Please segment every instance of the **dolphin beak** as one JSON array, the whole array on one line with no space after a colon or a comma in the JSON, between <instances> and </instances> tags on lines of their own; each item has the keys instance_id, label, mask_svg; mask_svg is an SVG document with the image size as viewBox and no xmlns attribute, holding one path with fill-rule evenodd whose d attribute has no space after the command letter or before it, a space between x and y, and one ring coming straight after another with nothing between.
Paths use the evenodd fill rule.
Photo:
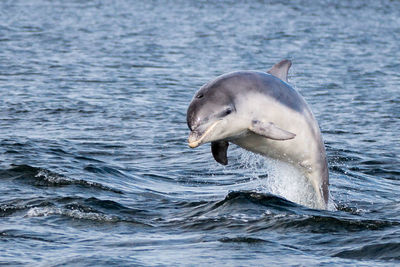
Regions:
<instances>
[{"instance_id":1,"label":"dolphin beak","mask_svg":"<svg viewBox=\"0 0 400 267\"><path fill-rule=\"evenodd\" d=\"M190 148L195 148L199 146L200 145L200 141L191 141L193 142L189 141L188 140L188 144ZM190 136L189 139L190 141Z\"/></svg>"},{"instance_id":2,"label":"dolphin beak","mask_svg":"<svg viewBox=\"0 0 400 267\"><path fill-rule=\"evenodd\" d=\"M194 143L189 143L189 147L192 148L197 148L195 147L199 146L199 142L192 142Z\"/></svg>"},{"instance_id":3,"label":"dolphin beak","mask_svg":"<svg viewBox=\"0 0 400 267\"><path fill-rule=\"evenodd\" d=\"M206 137L209 136L212 131L215 127L215 126L221 122L221 120L218 120L210 125L204 132L203 134L202 134L195 130L190 133L188 140L188 144L190 148L195 148L204 143L207 142Z\"/></svg>"},{"instance_id":4,"label":"dolphin beak","mask_svg":"<svg viewBox=\"0 0 400 267\"><path fill-rule=\"evenodd\" d=\"M200 138L198 132L193 131L189 134L188 143L190 148L195 148L200 145L201 135Z\"/></svg>"}]
</instances>

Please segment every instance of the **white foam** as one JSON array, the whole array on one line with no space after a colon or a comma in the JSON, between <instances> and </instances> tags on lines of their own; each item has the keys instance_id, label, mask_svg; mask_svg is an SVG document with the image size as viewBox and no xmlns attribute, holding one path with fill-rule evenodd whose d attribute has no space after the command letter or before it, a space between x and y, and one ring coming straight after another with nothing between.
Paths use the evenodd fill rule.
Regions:
<instances>
[{"instance_id":1,"label":"white foam","mask_svg":"<svg viewBox=\"0 0 400 267\"><path fill-rule=\"evenodd\" d=\"M111 216L103 214L91 212L84 212L79 210L69 209L65 209L54 207L34 207L29 209L26 215L28 217L45 217L53 215L61 215L76 219L80 219L98 221L102 221L111 222L118 221L118 218L114 216Z\"/></svg>"},{"instance_id":2,"label":"white foam","mask_svg":"<svg viewBox=\"0 0 400 267\"><path fill-rule=\"evenodd\" d=\"M30 208L27 213L26 216L31 217L44 217L55 214L61 214L61 209L50 207L32 207L34 208Z\"/></svg>"},{"instance_id":3,"label":"white foam","mask_svg":"<svg viewBox=\"0 0 400 267\"><path fill-rule=\"evenodd\" d=\"M38 173L34 177L41 178L46 181L52 183L59 183L66 182L70 181L61 176L51 172L47 170L42 169L38 171Z\"/></svg>"},{"instance_id":4,"label":"white foam","mask_svg":"<svg viewBox=\"0 0 400 267\"><path fill-rule=\"evenodd\" d=\"M290 201L309 207L315 208L316 198L314 190L309 182L302 172L290 164L260 156L250 152L242 151L240 161L243 169L243 167L250 171L252 178L258 180L258 184L257 191L264 193L269 193L280 196ZM330 205L334 207L334 203Z\"/></svg>"}]
</instances>

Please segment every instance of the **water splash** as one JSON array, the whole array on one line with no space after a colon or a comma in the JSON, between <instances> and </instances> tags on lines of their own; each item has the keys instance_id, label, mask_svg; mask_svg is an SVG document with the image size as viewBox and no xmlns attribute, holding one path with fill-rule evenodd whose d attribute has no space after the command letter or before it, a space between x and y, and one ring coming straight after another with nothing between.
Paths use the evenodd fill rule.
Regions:
<instances>
[{"instance_id":1,"label":"water splash","mask_svg":"<svg viewBox=\"0 0 400 267\"><path fill-rule=\"evenodd\" d=\"M258 183L257 191L263 193L268 193L280 196L288 200L308 207L315 208L317 201L314 189L302 172L290 164L281 161L268 158L246 151L241 151L239 160L241 167L248 170L253 179L257 179ZM331 200L328 206L328 210L334 210L335 205Z\"/></svg>"}]
</instances>

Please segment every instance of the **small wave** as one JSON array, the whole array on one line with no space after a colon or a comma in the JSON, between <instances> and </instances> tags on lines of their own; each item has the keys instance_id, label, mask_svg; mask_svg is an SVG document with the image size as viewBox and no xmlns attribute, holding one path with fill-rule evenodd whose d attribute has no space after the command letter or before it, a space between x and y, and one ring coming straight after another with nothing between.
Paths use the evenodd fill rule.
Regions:
<instances>
[{"instance_id":1,"label":"small wave","mask_svg":"<svg viewBox=\"0 0 400 267\"><path fill-rule=\"evenodd\" d=\"M253 223L261 221L268 217L282 216L282 214L294 214L297 210L308 209L304 207L280 197L270 194L261 193L252 191L232 191L223 200L219 201L201 202L194 205L187 205L185 202L184 214L167 222L187 229L205 229L209 230L214 228L239 226L237 227L249 226Z\"/></svg>"},{"instance_id":2,"label":"small wave","mask_svg":"<svg viewBox=\"0 0 400 267\"><path fill-rule=\"evenodd\" d=\"M230 238L231 237L226 237L219 239L220 242L225 243L246 243L250 244L261 243L266 243L270 241L268 241L263 239L251 237L244 237L238 236L240 237L236 237Z\"/></svg>"},{"instance_id":3,"label":"small wave","mask_svg":"<svg viewBox=\"0 0 400 267\"><path fill-rule=\"evenodd\" d=\"M51 238L47 238L33 232L29 232L17 230L3 230L5 231L0 231L0 238L9 239L23 239L39 241L46 242L54 242ZM0 264L1 266L1 261Z\"/></svg>"},{"instance_id":4,"label":"small wave","mask_svg":"<svg viewBox=\"0 0 400 267\"><path fill-rule=\"evenodd\" d=\"M311 209L271 194L260 193L253 191L236 191L229 193L222 201L211 201L206 203L202 202L195 205L189 205L185 204L184 210L185 214L178 219L170 220L169 223L188 229L208 229L230 227L245 227L248 233L258 233L266 230L283 231L293 231L321 233L354 232L369 230L380 230L400 224L399 222L387 220L375 220L367 219L353 212L317 210Z\"/></svg>"},{"instance_id":5,"label":"small wave","mask_svg":"<svg viewBox=\"0 0 400 267\"><path fill-rule=\"evenodd\" d=\"M76 185L88 188L93 188L102 190L109 191L120 194L124 193L120 190L116 189L103 185L99 183L82 180L72 179L48 170L47 169L34 167L27 165L13 165L11 169L0 171L0 178L11 178L16 180L25 182L35 186L58 187L73 185Z\"/></svg>"},{"instance_id":6,"label":"small wave","mask_svg":"<svg viewBox=\"0 0 400 267\"><path fill-rule=\"evenodd\" d=\"M147 225L146 223L142 223L141 221L145 222L149 219L145 210L130 208L111 200L104 200L92 197L88 198L76 197L67 197L47 198L39 197L32 199L16 199L0 204L0 217L3 217L20 214L27 217L46 217L54 215L64 216L72 219L89 220L103 222L122 222L139 224L143 225Z\"/></svg>"},{"instance_id":7,"label":"small wave","mask_svg":"<svg viewBox=\"0 0 400 267\"><path fill-rule=\"evenodd\" d=\"M28 217L46 217L52 215L60 215L69 217L74 219L87 220L105 222L115 222L122 221L117 216L113 216L94 212L85 212L80 210L70 209L66 209L54 207L35 207L29 209L26 215Z\"/></svg>"},{"instance_id":8,"label":"small wave","mask_svg":"<svg viewBox=\"0 0 400 267\"><path fill-rule=\"evenodd\" d=\"M295 228L302 229L316 233L348 232L355 232L369 230L381 230L389 226L398 225L398 223L396 222L381 220L373 220L363 219L352 217L347 218L341 217L327 216L323 214L319 215L305 215L297 218L293 218L293 220L284 222L279 226L282 228L288 228L293 229Z\"/></svg>"},{"instance_id":9,"label":"small wave","mask_svg":"<svg viewBox=\"0 0 400 267\"><path fill-rule=\"evenodd\" d=\"M225 204L234 202L238 200L242 200L249 201L253 203L265 206L274 207L300 207L296 204L281 197L272 194L266 193L261 193L253 191L231 191L226 197L223 201L218 202L215 206L218 207Z\"/></svg>"},{"instance_id":10,"label":"small wave","mask_svg":"<svg viewBox=\"0 0 400 267\"><path fill-rule=\"evenodd\" d=\"M52 203L47 200L43 199L45 198L40 198L28 199L14 199L7 202L3 203L0 204L0 217L5 217L13 215L15 213L23 211L32 207L41 207L54 205Z\"/></svg>"},{"instance_id":11,"label":"small wave","mask_svg":"<svg viewBox=\"0 0 400 267\"><path fill-rule=\"evenodd\" d=\"M124 176L120 171L114 168L108 167L107 166L97 167L93 165L90 164L84 168L85 170L91 172L91 173L102 174L111 174L115 176L120 176L120 177Z\"/></svg>"},{"instance_id":12,"label":"small wave","mask_svg":"<svg viewBox=\"0 0 400 267\"><path fill-rule=\"evenodd\" d=\"M400 260L400 243L395 243L384 243L368 245L363 246L359 248L351 249L342 251L335 254L332 256L342 258L362 260L379 260L392 261L396 261Z\"/></svg>"}]
</instances>

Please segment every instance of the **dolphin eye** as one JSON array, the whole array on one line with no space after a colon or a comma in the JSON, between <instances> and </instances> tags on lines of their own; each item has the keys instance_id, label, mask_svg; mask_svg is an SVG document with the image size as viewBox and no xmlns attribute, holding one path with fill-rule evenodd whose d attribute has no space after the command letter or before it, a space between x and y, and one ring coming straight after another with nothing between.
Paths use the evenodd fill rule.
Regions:
<instances>
[{"instance_id":1,"label":"dolphin eye","mask_svg":"<svg viewBox=\"0 0 400 267\"><path fill-rule=\"evenodd\" d=\"M226 115L228 115L232 113L232 109L230 108L228 108L225 112Z\"/></svg>"},{"instance_id":2,"label":"dolphin eye","mask_svg":"<svg viewBox=\"0 0 400 267\"><path fill-rule=\"evenodd\" d=\"M201 93L197 95L196 98L200 99L201 97L202 99L204 95Z\"/></svg>"}]
</instances>

